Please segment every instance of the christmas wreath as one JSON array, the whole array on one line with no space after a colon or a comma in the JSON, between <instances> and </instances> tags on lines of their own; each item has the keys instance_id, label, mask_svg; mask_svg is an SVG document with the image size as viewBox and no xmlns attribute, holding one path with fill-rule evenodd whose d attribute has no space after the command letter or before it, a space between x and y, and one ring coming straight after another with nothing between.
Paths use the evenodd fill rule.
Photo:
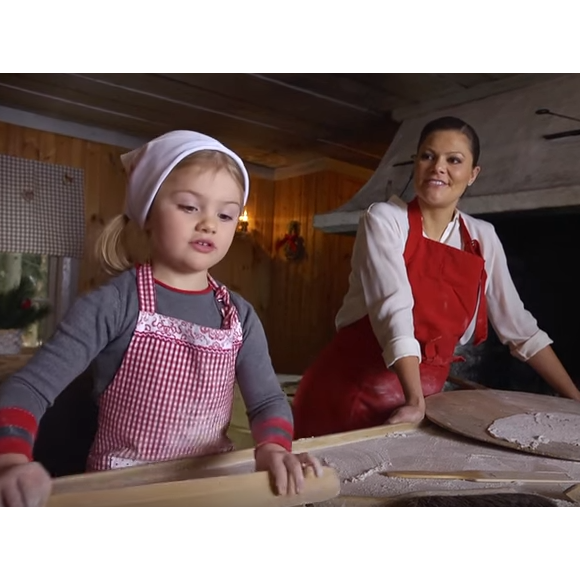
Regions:
<instances>
[{"instance_id":1,"label":"christmas wreath","mask_svg":"<svg viewBox=\"0 0 580 580\"><path fill-rule=\"evenodd\" d=\"M288 227L287 234L276 243L276 250L278 251L282 248L284 248L284 254L288 260L298 260L304 257L305 251L303 238L300 235L300 224L296 221L291 221Z\"/></svg>"},{"instance_id":2,"label":"christmas wreath","mask_svg":"<svg viewBox=\"0 0 580 580\"><path fill-rule=\"evenodd\" d=\"M35 288L33 280L28 277L23 277L20 282L19 286L0 294L0 329L24 329L47 316L50 311L49 306L36 304L34 300Z\"/></svg>"}]
</instances>

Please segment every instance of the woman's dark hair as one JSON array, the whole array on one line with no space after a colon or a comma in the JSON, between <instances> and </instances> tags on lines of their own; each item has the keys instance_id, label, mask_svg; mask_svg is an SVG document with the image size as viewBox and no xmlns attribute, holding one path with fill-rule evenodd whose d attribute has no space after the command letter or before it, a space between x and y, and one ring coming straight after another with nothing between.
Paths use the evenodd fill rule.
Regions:
<instances>
[{"instance_id":1,"label":"woman's dark hair","mask_svg":"<svg viewBox=\"0 0 580 580\"><path fill-rule=\"evenodd\" d=\"M421 132L417 148L418 150L426 138L434 132L443 131L458 131L466 135L470 145L470 150L473 157L473 166L477 165L480 154L480 143L478 135L471 125L458 118L450 116L445 116L433 120L426 124Z\"/></svg>"}]
</instances>

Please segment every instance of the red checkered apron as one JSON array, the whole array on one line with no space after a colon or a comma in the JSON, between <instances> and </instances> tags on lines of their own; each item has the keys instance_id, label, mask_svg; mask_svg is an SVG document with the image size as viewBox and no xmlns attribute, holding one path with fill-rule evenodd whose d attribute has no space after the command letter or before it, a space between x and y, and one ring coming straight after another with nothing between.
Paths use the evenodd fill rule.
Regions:
<instances>
[{"instance_id":1,"label":"red checkered apron","mask_svg":"<svg viewBox=\"0 0 580 580\"><path fill-rule=\"evenodd\" d=\"M208 275L209 282L222 308L222 328L214 329L160 315L156 311L155 285L150 265L137 267L137 285L139 300L139 317L133 336L118 372L99 400L99 420L97 433L87 463L87 471L103 470L183 457L220 453L232 450L233 446L226 434L231 418L235 378L235 365L243 334L237 311L226 288L219 285Z\"/></svg>"}]
</instances>

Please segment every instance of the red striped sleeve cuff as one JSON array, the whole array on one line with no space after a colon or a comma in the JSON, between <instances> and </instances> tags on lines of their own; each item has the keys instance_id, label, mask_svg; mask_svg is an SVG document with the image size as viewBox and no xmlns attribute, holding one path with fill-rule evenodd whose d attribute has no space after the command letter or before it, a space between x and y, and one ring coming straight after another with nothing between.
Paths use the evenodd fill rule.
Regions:
<instances>
[{"instance_id":1,"label":"red striped sleeve cuff","mask_svg":"<svg viewBox=\"0 0 580 580\"><path fill-rule=\"evenodd\" d=\"M293 429L293 425L285 419L281 418L271 418L251 426L252 435L256 444L256 448L268 443L274 443L281 446L288 451L292 451Z\"/></svg>"},{"instance_id":2,"label":"red striped sleeve cuff","mask_svg":"<svg viewBox=\"0 0 580 580\"><path fill-rule=\"evenodd\" d=\"M38 426L36 419L30 412L23 409L15 408L5 408L0 410L0 454L13 453L26 455L32 461L33 445L37 434Z\"/></svg>"}]
</instances>

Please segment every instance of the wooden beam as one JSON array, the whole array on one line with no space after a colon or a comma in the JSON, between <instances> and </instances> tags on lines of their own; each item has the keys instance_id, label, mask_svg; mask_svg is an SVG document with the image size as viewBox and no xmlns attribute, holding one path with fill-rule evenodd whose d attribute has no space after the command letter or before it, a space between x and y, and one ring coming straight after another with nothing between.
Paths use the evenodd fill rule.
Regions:
<instances>
[{"instance_id":1,"label":"wooden beam","mask_svg":"<svg viewBox=\"0 0 580 580\"><path fill-rule=\"evenodd\" d=\"M451 81L436 73L393 73L384 75L376 75L384 91L396 95L408 104L401 106L411 106L425 101L455 93L457 91L463 89L455 81Z\"/></svg>"},{"instance_id":2,"label":"wooden beam","mask_svg":"<svg viewBox=\"0 0 580 580\"><path fill-rule=\"evenodd\" d=\"M269 73L263 76L290 84L300 90L310 90L323 96L334 96L338 93L342 102L362 104L369 110L382 114L406 103L406 101L388 93L383 87L368 83L357 74L333 73L316 74L306 73ZM386 76L380 73L380 77Z\"/></svg>"},{"instance_id":3,"label":"wooden beam","mask_svg":"<svg viewBox=\"0 0 580 580\"><path fill-rule=\"evenodd\" d=\"M27 73L23 74L0 74L3 104L45 113L77 122L112 128L121 127L123 131L146 139L176 128L189 128L213 135L235 150L248 161L271 167L284 164L288 160L318 154L372 168L376 167L383 154L382 136L388 134L393 124L386 118L382 128L375 118L372 123L360 113L350 124L347 120L337 117L334 122L351 128L344 139L344 131L326 120L330 119L319 106L313 120L296 118L292 111L301 109L289 106L282 110L270 111L269 107L240 102L228 95L221 95L157 75L126 75L104 74L96 75ZM162 86L155 91L148 85L156 86L161 82ZM188 91L194 93L193 97L186 97Z\"/></svg>"},{"instance_id":4,"label":"wooden beam","mask_svg":"<svg viewBox=\"0 0 580 580\"><path fill-rule=\"evenodd\" d=\"M123 133L100 128L61 119L28 111L4 106L0 106L0 121L14 125L99 143L115 146L128 150L137 148L147 142L146 138L136 137ZM275 169L246 162L246 166L249 172L256 176L271 180L275 180Z\"/></svg>"},{"instance_id":5,"label":"wooden beam","mask_svg":"<svg viewBox=\"0 0 580 580\"><path fill-rule=\"evenodd\" d=\"M270 75L248 73L252 76L267 82L273 83L283 87L288 88L294 91L300 92L313 97L349 108L378 117L382 117L381 113L364 106L349 102L343 100L327 94L323 94L318 91L314 90L283 80L280 75L276 78Z\"/></svg>"},{"instance_id":6,"label":"wooden beam","mask_svg":"<svg viewBox=\"0 0 580 580\"><path fill-rule=\"evenodd\" d=\"M283 113L236 98L230 95L220 94L156 74L120 74L116 73L94 74L75 74L61 75L69 86L96 94L103 98L113 95L123 101L129 94L132 99L153 104L169 106L176 110L190 110L195 112L221 116L235 122L241 122L251 126L306 136L310 138L314 136L312 130L316 128L316 135L331 135L324 123L313 124L305 122L293 114L292 110Z\"/></svg>"},{"instance_id":7,"label":"wooden beam","mask_svg":"<svg viewBox=\"0 0 580 580\"><path fill-rule=\"evenodd\" d=\"M255 148L261 153L278 149L281 156L286 151L307 149L308 144L298 130L291 131L272 125L256 123L251 120L213 109L164 103L154 96L136 95L127 90L100 84L94 81L67 75L29 75L5 74L0 76L0 86L5 101L9 100L14 104L22 102L38 108L53 108L63 115L68 115L81 122L127 127L136 135L149 138L177 128L190 129L213 135L229 146L241 150Z\"/></svg>"},{"instance_id":8,"label":"wooden beam","mask_svg":"<svg viewBox=\"0 0 580 580\"><path fill-rule=\"evenodd\" d=\"M221 74L159 73L159 77L178 81L187 86L207 90L223 98L227 98L231 95L235 95L238 100L247 103L268 103L268 108L273 112L291 114L301 120L316 125L331 127L355 126L370 120L377 120L377 112L368 110L350 107L346 107L340 99L323 101L317 96L310 94L306 91L286 90L281 82L274 82L269 78L259 78L264 75L240 74Z\"/></svg>"},{"instance_id":9,"label":"wooden beam","mask_svg":"<svg viewBox=\"0 0 580 580\"><path fill-rule=\"evenodd\" d=\"M14 125L99 143L116 146L128 150L136 148L144 144L147 140L122 133L60 119L23 110L8 107L0 106L0 121ZM245 162L247 169L252 176L274 181L278 181L294 177L327 170L336 172L359 179L368 180L373 173L372 169L325 157L276 169L251 163Z\"/></svg>"},{"instance_id":10,"label":"wooden beam","mask_svg":"<svg viewBox=\"0 0 580 580\"><path fill-rule=\"evenodd\" d=\"M14 125L85 140L115 146L129 150L136 148L145 143L146 139L132 136L118 132L60 119L25 110L0 105L0 121Z\"/></svg>"},{"instance_id":11,"label":"wooden beam","mask_svg":"<svg viewBox=\"0 0 580 580\"><path fill-rule=\"evenodd\" d=\"M471 88L422 103L405 107L397 108L392 111L392 116L395 121L401 122L407 119L423 116L444 109L461 105L468 102L480 100L495 95L555 79L564 76L564 73L523 73L515 76L478 85Z\"/></svg>"},{"instance_id":12,"label":"wooden beam","mask_svg":"<svg viewBox=\"0 0 580 580\"><path fill-rule=\"evenodd\" d=\"M284 83L270 82L266 79L248 74L193 74L189 73L167 74L163 73L156 76L177 82L190 89L201 89L211 92L214 97L231 100L234 94L238 102L256 107L261 102L260 108L276 115L280 122L290 123L290 130L295 118L298 122L293 124L296 131L301 124L307 123L307 130L299 134L310 144L312 150L324 156L338 159L374 169L378 164L390 140L386 137L392 132L393 124L388 116L380 112L350 108L345 108L343 104L329 100L325 103L320 103L307 91L284 90ZM367 144L371 144L371 149L367 151Z\"/></svg>"},{"instance_id":13,"label":"wooden beam","mask_svg":"<svg viewBox=\"0 0 580 580\"><path fill-rule=\"evenodd\" d=\"M464 90L476 86L486 84L493 81L514 76L514 73L499 73L495 74L483 73L436 73L436 75L447 80Z\"/></svg>"}]
</instances>

